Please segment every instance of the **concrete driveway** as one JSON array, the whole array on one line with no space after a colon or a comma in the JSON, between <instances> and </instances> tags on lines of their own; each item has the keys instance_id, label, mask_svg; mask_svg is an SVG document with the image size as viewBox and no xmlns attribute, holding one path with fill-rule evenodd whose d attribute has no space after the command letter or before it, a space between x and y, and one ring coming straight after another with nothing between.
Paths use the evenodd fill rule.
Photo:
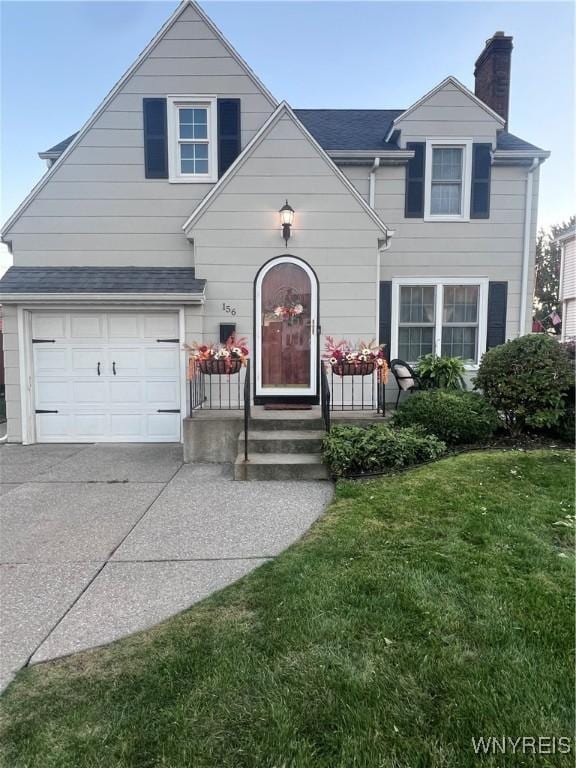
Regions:
<instances>
[{"instance_id":1,"label":"concrete driveway","mask_svg":"<svg viewBox=\"0 0 576 768\"><path fill-rule=\"evenodd\" d=\"M322 512L332 495L332 485L326 482L291 482L239 483L233 481L229 465L183 465L181 445L2 445L0 452L0 685L5 686L20 667L100 645L153 625L243 576L299 538Z\"/></svg>"}]
</instances>

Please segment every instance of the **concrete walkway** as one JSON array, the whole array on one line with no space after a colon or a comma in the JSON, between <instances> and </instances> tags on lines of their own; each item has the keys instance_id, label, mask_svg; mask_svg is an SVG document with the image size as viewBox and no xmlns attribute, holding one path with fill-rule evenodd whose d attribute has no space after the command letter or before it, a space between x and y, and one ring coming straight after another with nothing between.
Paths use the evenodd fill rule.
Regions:
<instances>
[{"instance_id":1,"label":"concrete walkway","mask_svg":"<svg viewBox=\"0 0 576 768\"><path fill-rule=\"evenodd\" d=\"M333 494L330 482L233 483L231 467L223 465L183 465L181 445L115 445L5 445L0 447L0 685L5 686L20 667L107 643L157 623L243 576L297 540L320 515Z\"/></svg>"}]
</instances>

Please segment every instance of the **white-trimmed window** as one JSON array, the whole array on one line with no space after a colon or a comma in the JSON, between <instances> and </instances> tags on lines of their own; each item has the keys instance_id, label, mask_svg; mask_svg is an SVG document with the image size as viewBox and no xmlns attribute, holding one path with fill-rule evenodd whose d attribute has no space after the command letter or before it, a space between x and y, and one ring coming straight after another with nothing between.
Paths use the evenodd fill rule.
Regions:
<instances>
[{"instance_id":1,"label":"white-trimmed window","mask_svg":"<svg viewBox=\"0 0 576 768\"><path fill-rule=\"evenodd\" d=\"M442 221L469 220L472 159L472 139L431 139L426 142L426 153L425 206L424 219L429 220Z\"/></svg>"},{"instance_id":2,"label":"white-trimmed window","mask_svg":"<svg viewBox=\"0 0 576 768\"><path fill-rule=\"evenodd\" d=\"M392 356L415 364L419 357L431 353L439 355L462 358L467 367L475 367L486 348L486 334L488 280L484 278L408 278L393 280L392 322Z\"/></svg>"},{"instance_id":3,"label":"white-trimmed window","mask_svg":"<svg viewBox=\"0 0 576 768\"><path fill-rule=\"evenodd\" d=\"M216 97L168 97L168 137L169 181L174 182L212 182L217 180L217 138Z\"/></svg>"}]
</instances>

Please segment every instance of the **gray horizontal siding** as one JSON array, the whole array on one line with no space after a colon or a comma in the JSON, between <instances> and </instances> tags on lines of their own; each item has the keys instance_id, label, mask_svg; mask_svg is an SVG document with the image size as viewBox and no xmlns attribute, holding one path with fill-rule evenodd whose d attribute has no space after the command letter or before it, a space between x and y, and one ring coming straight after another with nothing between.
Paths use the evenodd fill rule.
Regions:
<instances>
[{"instance_id":1,"label":"gray horizontal siding","mask_svg":"<svg viewBox=\"0 0 576 768\"><path fill-rule=\"evenodd\" d=\"M94 250L75 248L71 250L39 251L20 249L18 261L19 266L36 266L40 264L51 266L76 266L80 263L94 265L111 267L122 266L131 266L156 267L160 265L168 265L172 267L190 267L194 265L192 248L188 246L188 251L181 248L146 250L141 249L135 250L126 249L121 251L101 248Z\"/></svg>"},{"instance_id":2,"label":"gray horizontal siding","mask_svg":"<svg viewBox=\"0 0 576 768\"><path fill-rule=\"evenodd\" d=\"M12 240L15 264L34 265L36 258L40 265L111 265L116 258L121 265L143 265L187 266L192 263L193 249L181 230L182 224L211 188L210 184L171 184L166 180L147 180L144 175L142 98L151 96L215 94L220 97L241 97L242 146L246 145L270 115L273 107L268 97L230 54L227 49L199 17L193 7L188 7L167 34L138 67L76 147L65 157L41 192L7 234ZM175 47L182 55L171 57L170 49Z\"/></svg>"},{"instance_id":3,"label":"gray horizontal siding","mask_svg":"<svg viewBox=\"0 0 576 768\"><path fill-rule=\"evenodd\" d=\"M443 138L456 137L487 141L496 144L496 130L502 126L481 107L452 84L448 84L418 107L405 118L398 121L398 127L401 131L400 141L402 148L410 141L420 141L434 137Z\"/></svg>"},{"instance_id":4,"label":"gray horizontal siding","mask_svg":"<svg viewBox=\"0 0 576 768\"><path fill-rule=\"evenodd\" d=\"M206 26L204 22L199 19L193 19L181 18L176 26L167 31L165 35L165 39L197 40L214 39L212 31Z\"/></svg>"},{"instance_id":5,"label":"gray horizontal siding","mask_svg":"<svg viewBox=\"0 0 576 768\"><path fill-rule=\"evenodd\" d=\"M214 336L219 322L225 321L221 303L233 304L237 312L235 319L239 333L252 335L253 285L258 269L269 259L286 252L304 259L316 271L320 284L321 315L324 333L357 337L374 337L376 330L376 264L379 230L354 197L334 174L324 158L309 144L289 118L285 118L276 125L225 187L193 228L197 275L207 278L207 302L205 308L205 336ZM292 237L286 250L282 241L278 220L278 207L287 195L296 211Z\"/></svg>"},{"instance_id":6,"label":"gray horizontal siding","mask_svg":"<svg viewBox=\"0 0 576 768\"><path fill-rule=\"evenodd\" d=\"M124 90L114 97L107 108L107 111L134 112L140 112L142 108L142 99L144 94L134 93L129 93ZM242 112L247 114L254 113L269 116L272 110L272 108L267 98L253 91L247 90L245 95L242 98ZM225 82L222 82L221 87L216 93L219 97L233 97L235 94L228 91L225 87ZM156 89L145 94L147 96L154 96L161 97L173 92L171 88L169 92ZM198 95L198 92L190 92L190 95Z\"/></svg>"}]
</instances>

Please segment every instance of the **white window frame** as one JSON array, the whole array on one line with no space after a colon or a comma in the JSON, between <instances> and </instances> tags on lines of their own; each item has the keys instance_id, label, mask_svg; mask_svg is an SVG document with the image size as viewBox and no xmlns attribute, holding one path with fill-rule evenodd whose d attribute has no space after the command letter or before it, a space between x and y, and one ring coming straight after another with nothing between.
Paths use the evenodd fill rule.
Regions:
<instances>
[{"instance_id":1,"label":"white window frame","mask_svg":"<svg viewBox=\"0 0 576 768\"><path fill-rule=\"evenodd\" d=\"M170 183L212 183L218 180L217 124L217 96L187 95L185 96L167 96L167 103L168 162ZM180 108L196 108L207 108L207 116L208 126L207 130L208 156L208 174L185 174L181 172L180 156L179 117L178 112ZM183 143L194 143L193 140L187 140Z\"/></svg>"},{"instance_id":2,"label":"white window frame","mask_svg":"<svg viewBox=\"0 0 576 768\"><path fill-rule=\"evenodd\" d=\"M472 170L472 156L473 138L434 138L426 139L424 221L470 221L471 182ZM434 148L455 148L462 149L462 157L463 161L462 176L461 215L431 214L432 165Z\"/></svg>"},{"instance_id":3,"label":"white window frame","mask_svg":"<svg viewBox=\"0 0 576 768\"><path fill-rule=\"evenodd\" d=\"M435 321L434 348L435 354L441 354L442 340L444 286L463 285L473 285L479 287L478 307L478 316L477 359L472 363L465 363L466 370L474 371L478 369L479 362L486 349L487 319L489 279L485 277L432 277L407 277L392 279L391 354L391 359L398 358L399 324L400 296L400 288L406 286L432 286L436 287L435 300Z\"/></svg>"}]
</instances>

